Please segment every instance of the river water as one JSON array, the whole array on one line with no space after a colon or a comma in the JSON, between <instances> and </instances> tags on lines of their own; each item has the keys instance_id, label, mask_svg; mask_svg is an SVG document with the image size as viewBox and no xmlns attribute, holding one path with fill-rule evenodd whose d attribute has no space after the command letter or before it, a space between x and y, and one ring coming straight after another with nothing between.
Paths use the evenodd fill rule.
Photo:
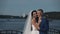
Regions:
<instances>
[{"instance_id":1,"label":"river water","mask_svg":"<svg viewBox=\"0 0 60 34\"><path fill-rule=\"evenodd\" d=\"M0 19L0 30L16 30L25 31L23 30L26 22L26 19ZM49 28L52 28L60 30L60 20L49 20Z\"/></svg>"}]
</instances>

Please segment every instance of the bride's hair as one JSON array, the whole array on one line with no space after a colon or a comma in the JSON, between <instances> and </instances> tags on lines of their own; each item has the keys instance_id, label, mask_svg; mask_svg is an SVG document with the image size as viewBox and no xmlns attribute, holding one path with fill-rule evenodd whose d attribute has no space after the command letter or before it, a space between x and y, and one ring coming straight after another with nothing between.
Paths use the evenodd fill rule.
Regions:
<instances>
[{"instance_id":1,"label":"bride's hair","mask_svg":"<svg viewBox=\"0 0 60 34\"><path fill-rule=\"evenodd\" d=\"M33 17L33 12L36 12L36 10L33 10L31 13L31 17Z\"/></svg>"}]
</instances>

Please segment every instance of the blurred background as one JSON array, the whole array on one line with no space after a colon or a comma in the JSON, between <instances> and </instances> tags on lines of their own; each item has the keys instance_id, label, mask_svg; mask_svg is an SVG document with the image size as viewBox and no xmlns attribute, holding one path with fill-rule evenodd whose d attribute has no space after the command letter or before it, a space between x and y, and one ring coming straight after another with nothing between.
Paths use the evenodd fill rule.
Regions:
<instances>
[{"instance_id":1,"label":"blurred background","mask_svg":"<svg viewBox=\"0 0 60 34\"><path fill-rule=\"evenodd\" d=\"M28 16L28 14L31 10L42 9L44 10L44 14L47 15L48 15L49 23L49 30L48 34L60 34L60 0L0 0L0 34L23 34L25 23L26 25L26 20Z\"/></svg>"}]
</instances>

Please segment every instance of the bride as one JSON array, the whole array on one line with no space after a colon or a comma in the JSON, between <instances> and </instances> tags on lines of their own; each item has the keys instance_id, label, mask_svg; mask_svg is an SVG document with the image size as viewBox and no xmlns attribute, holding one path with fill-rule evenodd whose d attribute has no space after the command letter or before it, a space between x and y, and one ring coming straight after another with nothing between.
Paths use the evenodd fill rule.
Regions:
<instances>
[{"instance_id":1,"label":"bride","mask_svg":"<svg viewBox=\"0 0 60 34\"><path fill-rule=\"evenodd\" d=\"M36 10L33 10L31 14L32 18L31 21L32 19L32 30L31 34L39 34L39 28L38 24L36 20L37 16L37 14Z\"/></svg>"},{"instance_id":2,"label":"bride","mask_svg":"<svg viewBox=\"0 0 60 34\"><path fill-rule=\"evenodd\" d=\"M24 30L23 34L39 34L39 27L37 22L36 21L37 14L36 10L33 10L33 11L29 13L28 18L26 22L28 24L25 24L26 28L25 26Z\"/></svg>"}]
</instances>

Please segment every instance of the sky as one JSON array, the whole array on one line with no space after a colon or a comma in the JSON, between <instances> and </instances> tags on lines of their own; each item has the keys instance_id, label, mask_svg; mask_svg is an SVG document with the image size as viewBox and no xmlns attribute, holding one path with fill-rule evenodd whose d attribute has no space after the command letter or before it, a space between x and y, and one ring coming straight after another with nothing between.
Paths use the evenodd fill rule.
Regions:
<instances>
[{"instance_id":1,"label":"sky","mask_svg":"<svg viewBox=\"0 0 60 34\"><path fill-rule=\"evenodd\" d=\"M0 0L0 15L12 15L19 16L25 13L29 13L31 10L42 9L44 10L44 12L56 11L60 11L60 0Z\"/></svg>"}]
</instances>

